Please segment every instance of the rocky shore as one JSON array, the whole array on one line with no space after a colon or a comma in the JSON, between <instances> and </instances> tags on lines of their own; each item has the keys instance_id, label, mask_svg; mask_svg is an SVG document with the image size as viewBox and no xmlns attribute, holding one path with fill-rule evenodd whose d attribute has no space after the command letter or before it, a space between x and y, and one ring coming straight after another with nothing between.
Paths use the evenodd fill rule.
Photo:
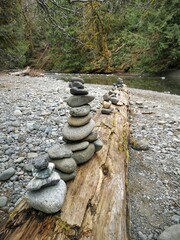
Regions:
<instances>
[{"instance_id":1,"label":"rocky shore","mask_svg":"<svg viewBox=\"0 0 180 240\"><path fill-rule=\"evenodd\" d=\"M180 222L179 183L180 170L179 166L180 144L180 138L179 134L180 130L180 96L140 90L130 89L131 97L131 112L130 116L131 126L131 138L129 168L129 182L128 186L129 194L130 232L131 240L155 240L164 229ZM33 78L29 77L18 77L6 75L0 76L0 223L7 216L25 195L27 185L33 177L31 172L32 168L32 159L40 154L46 154L49 148L56 143L63 143L62 130L69 114L70 109L66 103L67 98L70 96L68 83L54 78L46 77ZM102 97L112 86L93 85L86 84L87 89L96 97L90 106L94 112L99 108Z\"/></svg>"}]
</instances>

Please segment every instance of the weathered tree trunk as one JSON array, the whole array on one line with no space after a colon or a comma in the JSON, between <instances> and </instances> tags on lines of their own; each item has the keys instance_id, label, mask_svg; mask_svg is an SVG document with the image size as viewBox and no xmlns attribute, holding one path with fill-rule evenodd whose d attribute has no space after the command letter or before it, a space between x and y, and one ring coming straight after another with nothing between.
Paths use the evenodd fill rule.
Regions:
<instances>
[{"instance_id":1,"label":"weathered tree trunk","mask_svg":"<svg viewBox=\"0 0 180 240\"><path fill-rule=\"evenodd\" d=\"M64 205L60 213L51 215L47 215L30 208L25 201L22 201L11 214L7 222L0 232L0 239L7 240L66 240L70 239L95 240L128 240L127 230L126 197L126 188L128 151L127 146L129 130L128 117L128 93L121 91L120 96L123 106L115 106L114 112L110 115L104 115L98 112L94 118L96 122L96 128L104 144L103 148L98 152L94 156L89 162L79 166L76 178L68 184L68 190Z\"/></svg>"}]
</instances>

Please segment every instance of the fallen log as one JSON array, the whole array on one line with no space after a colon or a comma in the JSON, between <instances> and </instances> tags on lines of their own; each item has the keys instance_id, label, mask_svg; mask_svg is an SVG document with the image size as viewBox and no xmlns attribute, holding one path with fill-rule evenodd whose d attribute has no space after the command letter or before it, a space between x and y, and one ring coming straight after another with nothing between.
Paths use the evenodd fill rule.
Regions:
<instances>
[{"instance_id":1,"label":"fallen log","mask_svg":"<svg viewBox=\"0 0 180 240\"><path fill-rule=\"evenodd\" d=\"M126 186L127 174L128 146L129 125L128 122L128 107L126 103L119 106L114 106L114 110L112 114L108 115L104 115L99 112L94 116L97 131L104 145L102 149L94 155L92 159L79 167L76 178L72 181L68 183L68 190L64 205L60 212L52 215L48 215L30 208L24 200L18 205L10 215L7 221L0 230L0 239L7 240L56 240L70 240L74 239L91 240L128 240L127 221ZM128 93L121 91L120 95L127 103Z\"/></svg>"},{"instance_id":2,"label":"fallen log","mask_svg":"<svg viewBox=\"0 0 180 240\"><path fill-rule=\"evenodd\" d=\"M40 69L31 69L28 65L25 69L20 71L8 73L13 76L26 76L37 77L44 76L44 74L42 70Z\"/></svg>"}]
</instances>

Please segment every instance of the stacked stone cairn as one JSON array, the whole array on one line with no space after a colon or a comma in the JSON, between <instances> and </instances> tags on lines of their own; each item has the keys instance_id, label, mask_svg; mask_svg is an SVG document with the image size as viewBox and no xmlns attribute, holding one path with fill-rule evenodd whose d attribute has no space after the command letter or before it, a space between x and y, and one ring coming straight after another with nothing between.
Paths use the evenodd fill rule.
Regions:
<instances>
[{"instance_id":1,"label":"stacked stone cairn","mask_svg":"<svg viewBox=\"0 0 180 240\"><path fill-rule=\"evenodd\" d=\"M28 185L27 188L27 201L31 207L46 213L55 213L61 209L66 195L66 186L65 182L75 178L77 165L85 163L91 159L95 152L99 151L103 146L102 142L98 137L97 131L93 131L95 123L92 119L90 111L91 111L91 107L89 103L94 100L94 96L89 95L87 90L84 87L84 80L80 78L72 78L69 85L72 96L67 101L67 103L70 107L70 115L62 131L64 143L62 144L57 143L48 150L47 156L41 156L34 159L33 164L34 167L32 172L34 177Z\"/></svg>"},{"instance_id":2,"label":"stacked stone cairn","mask_svg":"<svg viewBox=\"0 0 180 240\"><path fill-rule=\"evenodd\" d=\"M118 91L116 90L121 90L123 87L124 86L123 81L121 78L118 78L116 82L116 83L113 84L113 86L112 90L111 90L107 93L103 95L103 99L101 113L104 114L111 114L113 112L113 108L112 105L118 105L119 99L117 95L118 95Z\"/></svg>"},{"instance_id":3,"label":"stacked stone cairn","mask_svg":"<svg viewBox=\"0 0 180 240\"><path fill-rule=\"evenodd\" d=\"M32 173L34 177L29 183L27 186L27 190L26 199L29 205L35 209L50 214L58 212L62 207L66 194L66 190L67 190L65 182L61 179L58 173L54 171L55 165L54 163L50 163L47 155L43 155L33 159L33 168Z\"/></svg>"}]
</instances>

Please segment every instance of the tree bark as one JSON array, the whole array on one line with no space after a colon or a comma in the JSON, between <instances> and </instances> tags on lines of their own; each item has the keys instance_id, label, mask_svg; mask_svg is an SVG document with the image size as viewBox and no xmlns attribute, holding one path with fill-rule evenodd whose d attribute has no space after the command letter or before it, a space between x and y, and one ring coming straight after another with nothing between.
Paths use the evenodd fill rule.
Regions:
<instances>
[{"instance_id":1,"label":"tree bark","mask_svg":"<svg viewBox=\"0 0 180 240\"><path fill-rule=\"evenodd\" d=\"M99 112L93 117L96 123L96 129L104 145L102 149L94 155L90 161L78 167L77 175L74 180L68 183L68 189L66 198L63 207L60 212L52 215L48 215L37 211L29 207L24 199L10 215L8 220L1 229L0 234L0 239L7 240L31 240L69 240L77 239L88 240L128 240L127 221L126 186L127 176L128 144L129 131L128 116L128 93L125 91L120 91L119 96L121 100L121 106L114 106L114 110L112 114L108 115L104 115Z\"/></svg>"}]
</instances>

